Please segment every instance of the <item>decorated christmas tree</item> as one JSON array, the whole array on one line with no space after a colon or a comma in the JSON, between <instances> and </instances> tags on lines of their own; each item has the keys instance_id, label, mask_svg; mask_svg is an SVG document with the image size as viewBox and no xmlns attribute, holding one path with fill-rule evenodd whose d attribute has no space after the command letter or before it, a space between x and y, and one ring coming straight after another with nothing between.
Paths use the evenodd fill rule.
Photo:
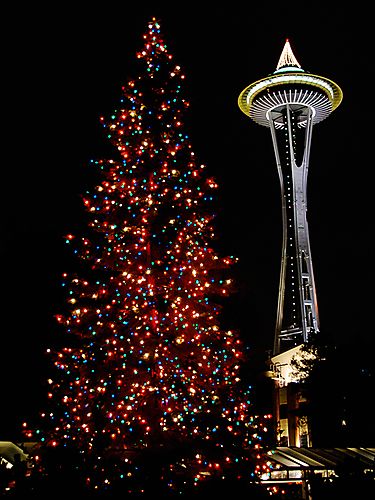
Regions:
<instances>
[{"instance_id":1,"label":"decorated christmas tree","mask_svg":"<svg viewBox=\"0 0 375 500\"><path fill-rule=\"evenodd\" d=\"M108 119L101 118L107 138L114 147L113 158L93 160L91 166L99 172L98 184L82 197L89 225L83 238L68 234L67 242L82 260L79 275L64 275L64 286L67 292L66 312L56 316L60 327L64 332L66 347L48 350L54 366L48 393L49 403L36 435L49 447L77 449L86 467L84 471L86 484L93 489L127 480L128 491L142 492L147 481L164 481L166 488L175 491L208 477L230 475L250 479L254 473L250 452L259 446L259 433L252 412L249 387L242 383L241 371L246 361L245 348L238 332L221 328L221 316L226 297L235 292L230 273L237 258L220 256L215 248L214 207L217 184L196 157L184 126L189 106L184 93L184 73L174 60L161 36L159 23L154 18L148 25L143 47L137 54L140 75L124 84L119 106Z\"/></svg>"}]
</instances>

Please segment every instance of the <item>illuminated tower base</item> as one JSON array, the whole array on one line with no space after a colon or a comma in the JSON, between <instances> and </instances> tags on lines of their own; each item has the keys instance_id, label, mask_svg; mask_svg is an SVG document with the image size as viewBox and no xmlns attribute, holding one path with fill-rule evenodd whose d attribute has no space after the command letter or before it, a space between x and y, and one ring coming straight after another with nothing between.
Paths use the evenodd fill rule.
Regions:
<instances>
[{"instance_id":1,"label":"illuminated tower base","mask_svg":"<svg viewBox=\"0 0 375 500\"><path fill-rule=\"evenodd\" d=\"M298 394L292 394L291 381L295 382L290 366L291 359L298 354L299 346L308 342L312 334L319 331L319 317L310 245L307 217L307 181L313 125L325 119L342 101L342 90L331 80L305 72L296 59L287 40L279 60L276 71L267 77L257 81L243 90L238 99L239 108L258 124L270 128L281 188L282 216L283 233L279 290L272 362L276 387L276 415L282 436L286 437L287 444L298 445L301 441L298 430L302 427L301 422L282 416L286 414L298 414L299 400Z\"/></svg>"}]
</instances>

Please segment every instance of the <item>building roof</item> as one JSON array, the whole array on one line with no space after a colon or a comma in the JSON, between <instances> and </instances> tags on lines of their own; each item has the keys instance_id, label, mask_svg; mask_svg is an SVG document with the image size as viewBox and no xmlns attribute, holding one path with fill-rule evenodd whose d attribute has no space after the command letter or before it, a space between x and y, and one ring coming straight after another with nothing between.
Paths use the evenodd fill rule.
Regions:
<instances>
[{"instance_id":1,"label":"building roof","mask_svg":"<svg viewBox=\"0 0 375 500\"><path fill-rule=\"evenodd\" d=\"M271 464L271 469L284 470L336 470L346 467L349 469L375 469L375 448L354 447L342 448L314 448L292 447L278 447L268 452L267 458Z\"/></svg>"},{"instance_id":2,"label":"building roof","mask_svg":"<svg viewBox=\"0 0 375 500\"><path fill-rule=\"evenodd\" d=\"M11 468L16 461L16 456L22 461L27 460L27 456L24 452L19 446L12 442L8 441L0 441L0 463L6 462L5 463L7 467L9 463Z\"/></svg>"}]
</instances>

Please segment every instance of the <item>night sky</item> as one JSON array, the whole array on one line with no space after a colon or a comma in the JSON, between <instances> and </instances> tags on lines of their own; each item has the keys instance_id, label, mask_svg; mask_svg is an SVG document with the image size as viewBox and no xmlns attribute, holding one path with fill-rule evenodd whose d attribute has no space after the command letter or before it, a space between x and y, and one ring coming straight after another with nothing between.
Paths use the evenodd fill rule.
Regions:
<instances>
[{"instance_id":1,"label":"night sky","mask_svg":"<svg viewBox=\"0 0 375 500\"><path fill-rule=\"evenodd\" d=\"M373 112L372 108L373 44L368 12L354 13L344 6L336 13L309 3L302 12L300 4L281 3L277 10L271 2L254 8L250 4L230 2L230 7L217 7L205 13L198 6L166 8L117 7L114 2L107 2L105 7L70 8L64 3L49 10L33 5L9 12L3 20L11 33L3 43L2 72L2 121L3 129L1 219L2 307L1 332L2 359L0 372L2 401L0 440L12 438L10 429L37 409L46 375L44 351L54 343L56 326L53 316L60 312L66 298L60 285L62 272L78 269L63 238L67 233L84 234L83 207L79 196L92 186L89 161L107 154L110 149L98 118L109 115L119 104L122 84L135 75L133 71L136 51L140 49L149 19L157 17L169 51L186 74L185 92L191 104L188 129L196 157L219 182L217 232L223 252L239 257L237 296L229 302L225 318L238 327L253 353L254 366L261 368L266 351L272 349L277 300L281 249L281 211L280 188L269 129L255 124L238 109L237 100L242 89L274 71L287 37L303 70L332 79L343 89L343 102L328 119L314 126L308 181L308 215L310 238L322 332L329 332L337 342L357 345L373 343L372 313L374 244L373 239Z\"/></svg>"}]
</instances>

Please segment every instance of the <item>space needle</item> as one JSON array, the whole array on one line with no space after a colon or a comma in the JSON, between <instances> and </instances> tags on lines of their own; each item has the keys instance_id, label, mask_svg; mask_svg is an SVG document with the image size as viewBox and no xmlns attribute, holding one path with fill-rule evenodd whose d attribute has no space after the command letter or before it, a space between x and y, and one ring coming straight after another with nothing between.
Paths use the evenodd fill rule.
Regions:
<instances>
[{"instance_id":1,"label":"space needle","mask_svg":"<svg viewBox=\"0 0 375 500\"><path fill-rule=\"evenodd\" d=\"M304 71L293 54L289 40L287 39L275 71L270 75L251 84L242 91L238 99L239 108L255 122L263 126L270 128L281 188L282 216L282 242L281 265L273 354L276 355L297 345L308 341L312 333L319 331L319 316L310 246L307 216L307 181L312 132L313 126L328 117L339 105L342 99L342 92L339 86L329 79Z\"/></svg>"},{"instance_id":2,"label":"space needle","mask_svg":"<svg viewBox=\"0 0 375 500\"><path fill-rule=\"evenodd\" d=\"M306 401L300 388L301 375L295 371L293 361L304 355L302 349L320 329L317 299L310 245L307 215L307 182L312 132L313 126L328 117L342 102L342 90L332 80L304 71L298 62L287 39L275 70L272 74L249 85L239 95L238 104L242 112L258 124L270 128L281 189L282 223L282 249L276 322L274 336L273 355L269 360L270 369L266 374L274 380L273 396L276 438L279 445L288 446L312 446L312 428L306 412Z\"/></svg>"}]
</instances>

